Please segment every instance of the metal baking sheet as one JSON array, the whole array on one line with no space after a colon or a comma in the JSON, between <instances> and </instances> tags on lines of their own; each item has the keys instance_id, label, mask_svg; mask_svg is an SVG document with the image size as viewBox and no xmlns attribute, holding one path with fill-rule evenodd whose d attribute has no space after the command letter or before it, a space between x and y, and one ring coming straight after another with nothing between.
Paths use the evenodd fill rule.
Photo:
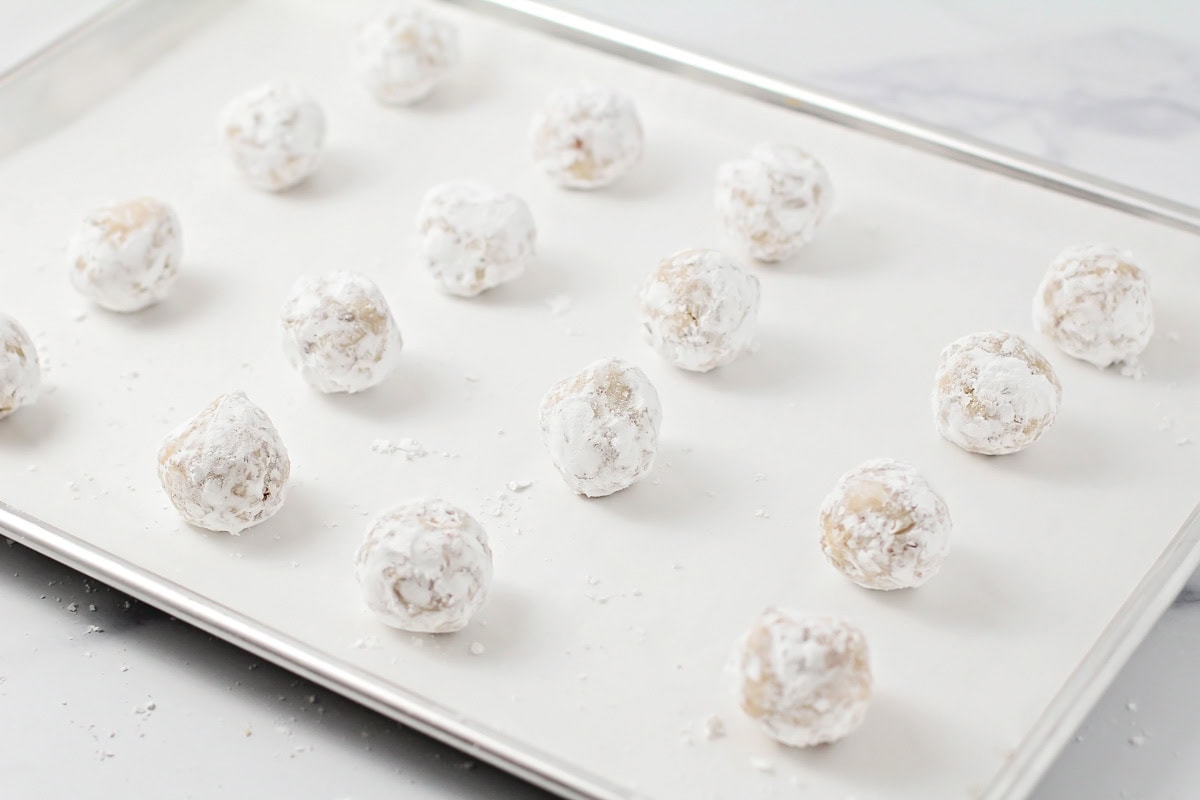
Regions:
<instances>
[{"instance_id":1,"label":"metal baking sheet","mask_svg":"<svg viewBox=\"0 0 1200 800\"><path fill-rule=\"evenodd\" d=\"M1200 240L1187 232L1035 185L1039 182L1187 227L1197 222L1185 209L1038 166L1030 169L968 143L970 164L910 146L912 129L858 131L737 94L737 72L710 86L506 22L447 7L462 29L467 60L460 74L421 107L400 111L377 108L344 71L346 40L362 9L349 4L244 2L209 23L83 117L0 161L0 299L33 332L45 359L47 395L0 425L1 525L11 536L390 715L571 798L812 796L1003 797L1023 795L1197 562L1200 525L1189 521L1200 473L1191 436L1200 436L1197 297ZM1067 242L1109 239L1135 250L1153 272L1160 328L1139 381L1068 360L1034 337L1058 367L1066 395L1060 424L1035 449L1001 460L968 457L934 434L926 399L938 350L960 334L987 326L1028 330L1029 298L1047 261ZM679 374L640 344L631 299L643 274L666 252L715 242L710 201L715 164L760 140L800 141L829 165L839 196L837 214L800 258L758 272L765 286L760 349L708 376ZM800 753L775 746L741 720L728 697L722 665L741 628L768 603L828 610L856 619L873 645L878 697L864 729L835 747ZM415 637L382 628L360 607L350 565L368 515L412 494L451 496L488 525L496 552L496 590L477 624L452 637ZM917 462L945 493L958 524L954 551L942 575L921 591L882 595L858 590L827 570L814 545L816 507L839 473L879 454ZM237 539L186 529L167 506L153 473L160 436L220 392L242 388L271 414L293 453L295 486L279 516ZM660 387L666 414L656 479L599 502L572 497L542 455L535 424L537 398L553 380L609 353L637 361ZM388 384L357 397L316 396L289 370L277 346L276 311L295 275L351 267L379 280L408 340L403 368ZM411 221L424 188L460 176L484 180L526 196L542 232L539 261L524 279L473 302L440 296L412 262ZM168 199L184 220L185 276L170 301L125 318L90 309L67 286L62 248L72 226L93 204L143 192ZM550 88L583 77L619 86L637 98L648 135L645 163L604 193L565 193L551 186L529 165L524 142L530 112ZM329 161L311 183L288 195L264 196L241 185L216 152L212 116L238 90L275 75L298 80L321 100L330 118ZM413 462L373 451L373 440L411 437L431 452ZM847 108L774 81L778 95L835 118ZM696 73L714 65L645 49L646 59ZM714 712L726 721L728 736L706 742L699 727ZM604 30L576 24L575 35L604 38ZM529 479L530 490L507 494L506 482ZM543 23L572 22L546 10Z\"/></svg>"}]
</instances>

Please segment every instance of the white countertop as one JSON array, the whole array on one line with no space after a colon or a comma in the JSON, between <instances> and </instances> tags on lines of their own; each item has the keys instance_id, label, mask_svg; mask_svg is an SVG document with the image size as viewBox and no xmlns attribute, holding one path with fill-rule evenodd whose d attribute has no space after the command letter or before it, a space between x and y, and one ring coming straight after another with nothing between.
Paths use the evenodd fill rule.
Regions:
<instances>
[{"instance_id":1,"label":"white countertop","mask_svg":"<svg viewBox=\"0 0 1200 800\"><path fill-rule=\"evenodd\" d=\"M93 796L287 796L299 798L370 798L402 793L405 798L544 798L539 792L150 609L22 548L0 546L0 712L5 745L0 754L5 796L71 797L86 791ZM1182 0L1123 8L1077 0L1046 6L1029 1L1000 7L969 0L824 5L787 0L718 3L687 0L558 0L564 7L599 13L644 32L777 74L811 82L895 111L1010 146L1200 206L1200 19L1200 7ZM1200 780L1200 694L1191 690L1192 666L1200 657L1200 581L1196 589L1185 591L1130 661L1036 792L1037 799L1068 798L1194 798ZM27 0L0 0L0 66L28 53L30 40L64 29L63 8ZM80 18L95 5L75 4Z\"/></svg>"}]
</instances>

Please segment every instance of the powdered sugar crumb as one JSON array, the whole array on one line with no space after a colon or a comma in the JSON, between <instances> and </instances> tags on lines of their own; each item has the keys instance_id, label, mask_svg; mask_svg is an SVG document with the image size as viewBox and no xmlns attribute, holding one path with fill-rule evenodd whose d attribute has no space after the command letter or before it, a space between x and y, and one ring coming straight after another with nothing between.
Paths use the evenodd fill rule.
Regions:
<instances>
[{"instance_id":1,"label":"powdered sugar crumb","mask_svg":"<svg viewBox=\"0 0 1200 800\"><path fill-rule=\"evenodd\" d=\"M1188 436L1183 436L1175 441L1176 446L1185 446L1193 444L1192 438Z\"/></svg>"},{"instance_id":2,"label":"powdered sugar crumb","mask_svg":"<svg viewBox=\"0 0 1200 800\"><path fill-rule=\"evenodd\" d=\"M426 456L429 452L420 442L409 437L396 441L380 438L375 439L371 445L371 451L385 455L399 455L409 461Z\"/></svg>"},{"instance_id":3,"label":"powdered sugar crumb","mask_svg":"<svg viewBox=\"0 0 1200 800\"><path fill-rule=\"evenodd\" d=\"M509 491L514 492L521 492L531 487L533 482L530 480L512 480L507 482L506 486Z\"/></svg>"},{"instance_id":4,"label":"powdered sugar crumb","mask_svg":"<svg viewBox=\"0 0 1200 800\"><path fill-rule=\"evenodd\" d=\"M551 297L546 300L546 304L549 311L552 315L557 317L561 316L570 310L572 306L572 301L569 295L564 294L560 294Z\"/></svg>"},{"instance_id":5,"label":"powdered sugar crumb","mask_svg":"<svg viewBox=\"0 0 1200 800\"><path fill-rule=\"evenodd\" d=\"M1119 369L1121 375L1128 378L1138 381L1143 380L1146 375L1144 367L1137 361L1133 359L1120 362Z\"/></svg>"},{"instance_id":6,"label":"powdered sugar crumb","mask_svg":"<svg viewBox=\"0 0 1200 800\"><path fill-rule=\"evenodd\" d=\"M356 649L380 649L381 645L378 639L373 636L367 636L354 641L351 646Z\"/></svg>"},{"instance_id":7,"label":"powdered sugar crumb","mask_svg":"<svg viewBox=\"0 0 1200 800\"><path fill-rule=\"evenodd\" d=\"M470 643L469 650L472 655L477 656L483 655L486 651L485 646L480 642L477 641Z\"/></svg>"},{"instance_id":8,"label":"powdered sugar crumb","mask_svg":"<svg viewBox=\"0 0 1200 800\"><path fill-rule=\"evenodd\" d=\"M715 714L711 714L703 721L701 730L704 738L710 741L724 737L726 733L725 725L722 719Z\"/></svg>"},{"instance_id":9,"label":"powdered sugar crumb","mask_svg":"<svg viewBox=\"0 0 1200 800\"><path fill-rule=\"evenodd\" d=\"M766 774L772 774L774 771L774 766L772 762L763 758L750 758L750 764L753 769Z\"/></svg>"}]
</instances>

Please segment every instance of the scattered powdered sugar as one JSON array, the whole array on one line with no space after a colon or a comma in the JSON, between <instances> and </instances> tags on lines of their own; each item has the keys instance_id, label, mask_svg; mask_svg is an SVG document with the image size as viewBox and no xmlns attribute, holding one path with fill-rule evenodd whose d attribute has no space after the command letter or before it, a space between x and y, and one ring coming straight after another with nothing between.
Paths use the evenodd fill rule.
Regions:
<instances>
[{"instance_id":1,"label":"scattered powdered sugar","mask_svg":"<svg viewBox=\"0 0 1200 800\"><path fill-rule=\"evenodd\" d=\"M396 441L380 438L375 439L371 445L371 451L386 455L399 455L409 461L424 457L428 454L428 450L418 441L412 438L406 437Z\"/></svg>"},{"instance_id":2,"label":"scattered powdered sugar","mask_svg":"<svg viewBox=\"0 0 1200 800\"><path fill-rule=\"evenodd\" d=\"M704 739L712 741L724 737L726 733L725 725L722 719L715 714L711 714L703 720L701 727L701 732Z\"/></svg>"},{"instance_id":3,"label":"scattered powdered sugar","mask_svg":"<svg viewBox=\"0 0 1200 800\"><path fill-rule=\"evenodd\" d=\"M920 586L937 573L949 552L952 523L947 505L919 471L910 464L890 459L877 459L863 464L842 476L820 508L821 548L828 562L858 585L871 589L888 590Z\"/></svg>"},{"instance_id":4,"label":"scattered powdered sugar","mask_svg":"<svg viewBox=\"0 0 1200 800\"><path fill-rule=\"evenodd\" d=\"M1147 346L1154 332L1154 316L1147 277L1128 252L1107 244L1091 243L1069 247L1060 253L1049 268L1033 299L1033 322L1036 329L1051 338L1067 354L1102 367L1128 361L1131 365L1122 368L1122 375L1140 378L1142 373L1131 363Z\"/></svg>"},{"instance_id":5,"label":"scattered powdered sugar","mask_svg":"<svg viewBox=\"0 0 1200 800\"><path fill-rule=\"evenodd\" d=\"M477 656L483 655L486 651L485 645L480 642L476 641L469 644L469 651L472 655Z\"/></svg>"},{"instance_id":6,"label":"scattered powdered sugar","mask_svg":"<svg viewBox=\"0 0 1200 800\"><path fill-rule=\"evenodd\" d=\"M1131 358L1123 361L1118 362L1120 375L1137 381L1144 380L1146 373L1145 369L1140 362L1135 359Z\"/></svg>"},{"instance_id":7,"label":"scattered powdered sugar","mask_svg":"<svg viewBox=\"0 0 1200 800\"><path fill-rule=\"evenodd\" d=\"M530 480L509 480L506 485L507 489L512 492L521 492L531 487L533 482Z\"/></svg>"},{"instance_id":8,"label":"scattered powdered sugar","mask_svg":"<svg viewBox=\"0 0 1200 800\"><path fill-rule=\"evenodd\" d=\"M1055 420L1061 401L1061 383L1048 361L1018 335L1001 331L991 331L968 335L953 342L942 351L936 372L932 401L937 429L945 439L968 451L991 455L1014 453L1036 442Z\"/></svg>"},{"instance_id":9,"label":"scattered powdered sugar","mask_svg":"<svg viewBox=\"0 0 1200 800\"><path fill-rule=\"evenodd\" d=\"M567 313L572 307L572 300L570 296L565 294L558 294L547 299L546 304L551 315L559 317Z\"/></svg>"},{"instance_id":10,"label":"scattered powdered sugar","mask_svg":"<svg viewBox=\"0 0 1200 800\"><path fill-rule=\"evenodd\" d=\"M380 649L382 646L377 637L373 636L367 636L355 640L351 645L352 648L359 649Z\"/></svg>"},{"instance_id":11,"label":"scattered powdered sugar","mask_svg":"<svg viewBox=\"0 0 1200 800\"><path fill-rule=\"evenodd\" d=\"M751 767L755 770L762 773L770 774L774 773L775 768L773 762L767 759L759 757L752 757L749 762Z\"/></svg>"}]
</instances>

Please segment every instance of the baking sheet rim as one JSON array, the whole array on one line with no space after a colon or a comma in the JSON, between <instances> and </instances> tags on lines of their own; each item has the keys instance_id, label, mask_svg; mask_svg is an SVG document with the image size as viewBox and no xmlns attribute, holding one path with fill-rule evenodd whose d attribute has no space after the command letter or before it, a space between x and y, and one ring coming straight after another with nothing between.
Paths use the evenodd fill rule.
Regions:
<instances>
[{"instance_id":1,"label":"baking sheet rim","mask_svg":"<svg viewBox=\"0 0 1200 800\"><path fill-rule=\"evenodd\" d=\"M638 795L521 742L465 719L439 704L379 679L341 660L0 502L0 531L17 542L106 583L244 649L569 800L624 800ZM929 151L944 157L1192 232L1200 233L1200 209L929 126L873 110L803 86L720 61L529 0L443 0L499 16L593 47L877 136ZM1109 683L1200 563L1200 508L1198 504L1001 769L980 796L986 800L1026 796ZM142 4L137 1L110 5L126 11Z\"/></svg>"}]
</instances>

